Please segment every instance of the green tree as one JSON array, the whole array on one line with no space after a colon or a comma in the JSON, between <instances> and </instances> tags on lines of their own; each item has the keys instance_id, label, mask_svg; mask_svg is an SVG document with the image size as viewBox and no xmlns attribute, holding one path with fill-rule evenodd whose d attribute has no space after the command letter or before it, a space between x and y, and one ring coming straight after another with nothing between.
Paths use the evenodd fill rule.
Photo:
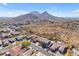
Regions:
<instances>
[{"instance_id":1,"label":"green tree","mask_svg":"<svg viewBox=\"0 0 79 59\"><path fill-rule=\"evenodd\" d=\"M25 41L23 43L22 41L22 46L23 48L27 48L31 43L32 42Z\"/></svg>"}]
</instances>

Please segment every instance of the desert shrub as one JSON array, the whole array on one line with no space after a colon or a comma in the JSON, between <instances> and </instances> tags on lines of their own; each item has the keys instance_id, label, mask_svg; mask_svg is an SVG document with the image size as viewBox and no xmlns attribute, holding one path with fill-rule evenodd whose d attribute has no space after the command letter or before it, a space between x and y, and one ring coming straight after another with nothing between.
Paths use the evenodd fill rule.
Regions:
<instances>
[{"instance_id":1,"label":"desert shrub","mask_svg":"<svg viewBox=\"0 0 79 59\"><path fill-rule=\"evenodd\" d=\"M18 45L22 44L22 42L16 42L16 45Z\"/></svg>"},{"instance_id":2,"label":"desert shrub","mask_svg":"<svg viewBox=\"0 0 79 59\"><path fill-rule=\"evenodd\" d=\"M60 40L60 36L56 35L52 36L51 37L50 35L49 40L58 41Z\"/></svg>"},{"instance_id":3,"label":"desert shrub","mask_svg":"<svg viewBox=\"0 0 79 59\"><path fill-rule=\"evenodd\" d=\"M9 48L9 49L13 47L13 45L11 44L6 47Z\"/></svg>"},{"instance_id":4,"label":"desert shrub","mask_svg":"<svg viewBox=\"0 0 79 59\"><path fill-rule=\"evenodd\" d=\"M70 49L68 49L66 54L64 55L67 56L73 56L72 50Z\"/></svg>"}]
</instances>

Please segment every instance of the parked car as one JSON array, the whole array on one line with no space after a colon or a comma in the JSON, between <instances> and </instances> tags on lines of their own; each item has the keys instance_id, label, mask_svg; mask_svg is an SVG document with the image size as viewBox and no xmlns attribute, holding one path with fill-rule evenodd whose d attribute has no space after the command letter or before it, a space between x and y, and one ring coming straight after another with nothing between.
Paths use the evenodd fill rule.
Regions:
<instances>
[{"instance_id":1,"label":"parked car","mask_svg":"<svg viewBox=\"0 0 79 59\"><path fill-rule=\"evenodd\" d=\"M16 38L16 41L22 41L24 39L20 38Z\"/></svg>"}]
</instances>

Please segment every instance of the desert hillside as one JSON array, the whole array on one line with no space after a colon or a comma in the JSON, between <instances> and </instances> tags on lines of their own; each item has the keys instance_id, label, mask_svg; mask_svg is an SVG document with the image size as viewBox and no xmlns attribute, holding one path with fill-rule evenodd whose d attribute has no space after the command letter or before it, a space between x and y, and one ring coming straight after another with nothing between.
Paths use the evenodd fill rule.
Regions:
<instances>
[{"instance_id":1,"label":"desert hillside","mask_svg":"<svg viewBox=\"0 0 79 59\"><path fill-rule=\"evenodd\" d=\"M79 34L78 36L79 30L77 26L79 25L74 24L75 23L73 22L68 22L70 23L66 22L51 22L53 23L47 22L42 22L44 23L36 24L32 24L23 26L23 30L25 30L27 32L34 34L39 35L43 37L50 38L56 36L60 37L57 39L64 42L68 45L71 46L73 46L79 48ZM73 24L75 25L73 27Z\"/></svg>"}]
</instances>

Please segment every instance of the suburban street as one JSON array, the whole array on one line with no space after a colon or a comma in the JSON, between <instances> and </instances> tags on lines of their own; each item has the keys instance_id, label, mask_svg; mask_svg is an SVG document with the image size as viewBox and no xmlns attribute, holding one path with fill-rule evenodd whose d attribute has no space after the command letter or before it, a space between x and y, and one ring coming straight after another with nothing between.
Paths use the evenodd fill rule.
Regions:
<instances>
[{"instance_id":1,"label":"suburban street","mask_svg":"<svg viewBox=\"0 0 79 59\"><path fill-rule=\"evenodd\" d=\"M34 49L37 49L41 52L48 56L55 56L57 54L53 54L46 51L42 48L41 48L38 46L37 46L33 43L32 42L30 46Z\"/></svg>"}]
</instances>

